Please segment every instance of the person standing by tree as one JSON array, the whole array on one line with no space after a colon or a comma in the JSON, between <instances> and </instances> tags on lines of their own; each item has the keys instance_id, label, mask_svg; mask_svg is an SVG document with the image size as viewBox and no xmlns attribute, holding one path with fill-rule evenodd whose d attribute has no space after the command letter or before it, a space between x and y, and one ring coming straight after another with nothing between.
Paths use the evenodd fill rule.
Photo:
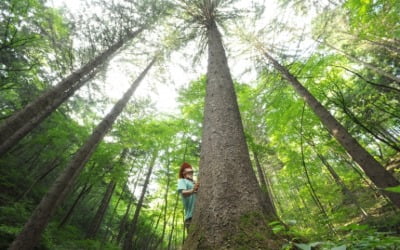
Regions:
<instances>
[{"instance_id":1,"label":"person standing by tree","mask_svg":"<svg viewBox=\"0 0 400 250\"><path fill-rule=\"evenodd\" d=\"M193 211L196 199L196 194L199 187L199 183L195 183L193 179L193 169L191 165L185 162L180 166L178 185L178 191L181 195L184 207L185 213L185 226L186 230L188 230L192 219Z\"/></svg>"}]
</instances>

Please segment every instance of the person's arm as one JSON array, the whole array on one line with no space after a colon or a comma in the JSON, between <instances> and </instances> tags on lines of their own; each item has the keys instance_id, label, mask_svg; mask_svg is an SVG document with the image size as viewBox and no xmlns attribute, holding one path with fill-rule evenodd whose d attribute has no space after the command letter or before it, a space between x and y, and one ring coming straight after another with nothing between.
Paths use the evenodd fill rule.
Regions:
<instances>
[{"instance_id":1,"label":"person's arm","mask_svg":"<svg viewBox=\"0 0 400 250\"><path fill-rule=\"evenodd\" d=\"M196 183L193 189L182 190L182 195L184 196L188 196L192 195L192 194L197 192L199 187L199 183Z\"/></svg>"},{"instance_id":2,"label":"person's arm","mask_svg":"<svg viewBox=\"0 0 400 250\"><path fill-rule=\"evenodd\" d=\"M190 189L186 190L182 190L182 192L181 192L183 196L189 196L196 192L195 189Z\"/></svg>"}]
</instances>

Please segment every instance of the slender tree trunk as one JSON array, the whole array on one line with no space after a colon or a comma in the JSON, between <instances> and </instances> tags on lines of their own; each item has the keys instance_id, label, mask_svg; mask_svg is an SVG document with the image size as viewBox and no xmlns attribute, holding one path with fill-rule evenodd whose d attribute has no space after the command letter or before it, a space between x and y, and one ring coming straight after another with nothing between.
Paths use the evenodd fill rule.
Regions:
<instances>
[{"instance_id":1,"label":"slender tree trunk","mask_svg":"<svg viewBox=\"0 0 400 250\"><path fill-rule=\"evenodd\" d=\"M157 237L153 237L156 233L156 231L163 215L164 207L158 214L157 220L154 226L152 231L151 232L151 239L149 243L148 241L147 247L153 249L157 249L158 245L159 245L159 241ZM156 240L155 244L153 247L153 240ZM159 207L157 207L156 210L159 210Z\"/></svg>"},{"instance_id":2,"label":"slender tree trunk","mask_svg":"<svg viewBox=\"0 0 400 250\"><path fill-rule=\"evenodd\" d=\"M65 227L64 226L71 216L78 203L82 200L85 195L89 193L93 185L88 185L87 183L82 187L81 191L76 198L74 202L70 208L67 213L63 218L59 224L58 227L59 228Z\"/></svg>"},{"instance_id":3,"label":"slender tree trunk","mask_svg":"<svg viewBox=\"0 0 400 250\"><path fill-rule=\"evenodd\" d=\"M359 63L378 74L383 76L391 80L396 82L396 83L400 84L400 78L379 68L376 66L359 59L358 58L347 53L329 44L325 43L324 44L333 49L341 53L347 57L351 60Z\"/></svg>"},{"instance_id":4,"label":"slender tree trunk","mask_svg":"<svg viewBox=\"0 0 400 250\"><path fill-rule=\"evenodd\" d=\"M268 193L271 203L275 212L276 215L277 213L277 208L275 202L278 200L275 197L273 189L273 186L271 181L268 175L267 176L263 168L261 166L261 170L265 180Z\"/></svg>"},{"instance_id":5,"label":"slender tree trunk","mask_svg":"<svg viewBox=\"0 0 400 250\"><path fill-rule=\"evenodd\" d=\"M167 181L165 194L164 195L164 203L163 208L161 213L160 211L160 216L159 216L156 224L155 229L157 229L161 217L163 217L163 224L162 233L160 238L155 244L154 249L158 249L158 247L164 240L166 227L167 221L167 215L168 201L168 197L170 182L170 162L169 159L166 168Z\"/></svg>"},{"instance_id":6,"label":"slender tree trunk","mask_svg":"<svg viewBox=\"0 0 400 250\"><path fill-rule=\"evenodd\" d=\"M256 167L259 181L259 183L263 191L267 191L267 187L265 177L263 174L261 167L261 165L258 158L258 154L256 153L254 149L252 150Z\"/></svg>"},{"instance_id":7,"label":"slender tree trunk","mask_svg":"<svg viewBox=\"0 0 400 250\"><path fill-rule=\"evenodd\" d=\"M166 226L167 220L167 216L168 200L168 196L170 181L170 170L169 172L170 167L170 163L168 160L167 167L167 185L165 194L164 199L164 205L163 228L160 240L160 243L162 243L164 239Z\"/></svg>"},{"instance_id":8,"label":"slender tree trunk","mask_svg":"<svg viewBox=\"0 0 400 250\"><path fill-rule=\"evenodd\" d=\"M318 157L327 169L330 174L335 181L337 185L341 187L342 192L346 198L356 206L361 212L364 217L368 217L368 215L366 211L362 208L360 204L357 200L357 198L354 194L345 184L333 168L326 159L322 155L317 152L316 152Z\"/></svg>"},{"instance_id":9,"label":"slender tree trunk","mask_svg":"<svg viewBox=\"0 0 400 250\"><path fill-rule=\"evenodd\" d=\"M80 148L64 171L56 180L35 210L21 232L14 241L10 247L10 250L18 250L33 249L37 244L41 235L59 204L63 201L88 160L95 150L97 146L111 127L128 102L134 91L156 60L154 58L145 69L133 83L121 99L115 104L113 108L99 124L94 130L92 134L87 140L85 144Z\"/></svg>"},{"instance_id":10,"label":"slender tree trunk","mask_svg":"<svg viewBox=\"0 0 400 250\"><path fill-rule=\"evenodd\" d=\"M154 152L152 157L148 171L146 177L141 194L131 223L130 223L128 231L125 238L123 246L123 250L131 250L132 248L132 241L137 229L137 225L139 217L140 212L143 204L144 199L152 172L157 156L157 152Z\"/></svg>"},{"instance_id":11,"label":"slender tree trunk","mask_svg":"<svg viewBox=\"0 0 400 250\"><path fill-rule=\"evenodd\" d=\"M179 197L179 194L176 195L176 196L174 208L172 218L172 223L171 230L169 235L167 249L170 250L171 248L172 239L174 230L175 230L176 211L177 209ZM182 230L186 230L185 228Z\"/></svg>"},{"instance_id":12,"label":"slender tree trunk","mask_svg":"<svg viewBox=\"0 0 400 250\"><path fill-rule=\"evenodd\" d=\"M131 40L143 31L143 28L139 28L137 31L129 33L125 38L120 40L111 46L105 51L58 83L58 84L45 92L34 101L24 107L24 108L2 122L0 126L0 156L7 152L12 147L21 139L39 124L55 110L89 79L87 77L88 75L90 80L93 76L92 72L96 72L96 68L107 61L127 42Z\"/></svg>"},{"instance_id":13,"label":"slender tree trunk","mask_svg":"<svg viewBox=\"0 0 400 250\"><path fill-rule=\"evenodd\" d=\"M116 241L116 244L119 245L121 240L125 234L124 234L126 227L126 222L127 222L129 218L129 214L132 203L133 203L133 196L130 200L129 202L123 218L122 219L120 223L119 230ZM134 186L132 193L132 197L136 191L137 186L139 182L141 174L143 170L143 168L140 168L137 174L137 177L135 181Z\"/></svg>"},{"instance_id":14,"label":"slender tree trunk","mask_svg":"<svg viewBox=\"0 0 400 250\"><path fill-rule=\"evenodd\" d=\"M364 77L359 73L355 72L355 71L343 66L337 65L330 65L336 67L341 68L355 75L359 78L363 80L365 82L377 88L379 89L377 90L383 89L387 90L384 92L391 91L392 91L398 94L400 93L400 89L399 89L389 86L381 84L378 84L369 80Z\"/></svg>"},{"instance_id":15,"label":"slender tree trunk","mask_svg":"<svg viewBox=\"0 0 400 250\"><path fill-rule=\"evenodd\" d=\"M354 113L348 108L344 97L342 92L341 92L339 88L338 87L338 91L335 91L340 99L341 100L335 101L331 101L333 102L339 106L341 106L344 112L353 122L359 126L365 131L374 137L375 139L384 143L388 146L393 148L394 150L399 151L400 151L400 147L398 146L399 142L395 137L391 136L391 134L386 131L383 132L378 129L380 128L373 128L375 127L370 128L368 127L358 119Z\"/></svg>"},{"instance_id":16,"label":"slender tree trunk","mask_svg":"<svg viewBox=\"0 0 400 250\"><path fill-rule=\"evenodd\" d=\"M294 88L298 94L302 97L312 110L320 119L323 124L331 134L340 143L353 159L360 166L375 185L382 189L389 187L392 187L400 185L398 181L376 160L360 145L338 121L333 117L311 93L304 87L301 84L286 68L277 62L274 58L264 51L265 56L282 75ZM388 197L394 205L400 208L400 194L396 193L383 191Z\"/></svg>"},{"instance_id":17,"label":"slender tree trunk","mask_svg":"<svg viewBox=\"0 0 400 250\"><path fill-rule=\"evenodd\" d=\"M109 235L111 231L111 226L117 210L121 200L125 192L127 183L126 184L125 182L124 187L114 207L110 217L107 223L107 229L103 238L102 239L102 245L106 242L109 237Z\"/></svg>"},{"instance_id":18,"label":"slender tree trunk","mask_svg":"<svg viewBox=\"0 0 400 250\"><path fill-rule=\"evenodd\" d=\"M221 37L214 20L210 20L207 28L208 48L208 58L207 81L200 163L200 176L201 187L197 198L193 221L193 226L184 245L184 249L211 249L238 248L243 247L255 249L271 249L278 248L277 241L272 240L272 232L268 225L268 221L275 220L274 212L267 205L266 199L259 186L251 164L235 93ZM265 236L265 239L251 238L258 234ZM246 238L246 247L240 239L244 234Z\"/></svg>"},{"instance_id":19,"label":"slender tree trunk","mask_svg":"<svg viewBox=\"0 0 400 250\"><path fill-rule=\"evenodd\" d=\"M306 165L304 153L303 137L303 120L305 107L305 103L304 103L302 111L301 120L300 143L301 152L302 160L302 165L304 169L304 173L305 173L308 185L308 186L311 196L322 213L325 217L327 221L328 226L332 233L335 233L335 230L327 213L324 207L320 201L314 188L311 181L308 170Z\"/></svg>"},{"instance_id":20,"label":"slender tree trunk","mask_svg":"<svg viewBox=\"0 0 400 250\"><path fill-rule=\"evenodd\" d=\"M94 218L92 220L86 234L86 238L94 238L98 232L101 224L110 202L114 191L116 186L116 181L112 180L109 184L101 202L100 206L97 211Z\"/></svg>"},{"instance_id":21,"label":"slender tree trunk","mask_svg":"<svg viewBox=\"0 0 400 250\"><path fill-rule=\"evenodd\" d=\"M129 217L129 213L131 208L132 202L133 204L133 200L132 198L129 202L125 212L124 216L121 221L120 224L118 234L116 240L116 244L119 245L121 240L125 234L124 234L126 227L126 223Z\"/></svg>"},{"instance_id":22,"label":"slender tree trunk","mask_svg":"<svg viewBox=\"0 0 400 250\"><path fill-rule=\"evenodd\" d=\"M30 192L36 184L42 180L48 175L55 169L59 166L61 162L60 158L56 157L53 161L50 162L46 168L45 172L35 179L35 180L24 193L17 198L17 202L18 201L25 198Z\"/></svg>"},{"instance_id":23,"label":"slender tree trunk","mask_svg":"<svg viewBox=\"0 0 400 250\"><path fill-rule=\"evenodd\" d=\"M273 202L272 194L269 189L267 183L266 179L261 166L258 155L254 149L253 150L253 154L256 166L257 172L259 177L259 181L261 185L262 190L263 190L267 197L264 198L266 198L267 206L268 206L270 211L273 211L276 216L276 210L275 206Z\"/></svg>"}]
</instances>

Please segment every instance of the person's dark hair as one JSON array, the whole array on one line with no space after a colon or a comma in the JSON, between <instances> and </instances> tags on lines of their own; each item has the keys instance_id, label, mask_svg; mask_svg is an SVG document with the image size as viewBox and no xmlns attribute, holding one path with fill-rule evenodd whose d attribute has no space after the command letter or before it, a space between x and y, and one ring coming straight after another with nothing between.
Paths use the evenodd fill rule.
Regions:
<instances>
[{"instance_id":1,"label":"person's dark hair","mask_svg":"<svg viewBox=\"0 0 400 250\"><path fill-rule=\"evenodd\" d=\"M183 175L183 171L187 168L193 169L191 168L193 167L189 164L185 162L181 165L179 172L179 178L185 178Z\"/></svg>"}]
</instances>

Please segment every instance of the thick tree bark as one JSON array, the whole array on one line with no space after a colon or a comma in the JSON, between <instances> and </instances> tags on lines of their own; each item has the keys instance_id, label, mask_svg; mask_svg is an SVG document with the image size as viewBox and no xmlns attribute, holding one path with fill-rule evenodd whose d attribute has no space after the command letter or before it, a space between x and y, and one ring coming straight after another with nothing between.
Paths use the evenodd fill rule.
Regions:
<instances>
[{"instance_id":1,"label":"thick tree bark","mask_svg":"<svg viewBox=\"0 0 400 250\"><path fill-rule=\"evenodd\" d=\"M86 234L86 238L94 238L98 232L101 224L110 202L116 186L116 181L112 180L108 185L107 188L100 205L96 213L89 226L88 230Z\"/></svg>"},{"instance_id":2,"label":"thick tree bark","mask_svg":"<svg viewBox=\"0 0 400 250\"><path fill-rule=\"evenodd\" d=\"M134 32L130 32L125 38L120 40L111 46L105 51L77 70L61 81L52 88L45 92L34 101L24 107L24 108L2 122L0 126L0 155L5 153L27 134L39 124L55 110L89 79L86 77L92 78L95 74L96 68L110 59L122 46L142 32L145 29L141 28Z\"/></svg>"},{"instance_id":3,"label":"thick tree bark","mask_svg":"<svg viewBox=\"0 0 400 250\"><path fill-rule=\"evenodd\" d=\"M132 244L133 238L136 232L137 228L138 221L140 213L144 200L144 199L150 179L150 177L152 173L153 167L154 167L158 152L154 152L151 160L150 164L143 187L140 198L139 199L132 221L129 226L129 228L124 241L123 248L125 250L131 250L133 246Z\"/></svg>"},{"instance_id":4,"label":"thick tree bark","mask_svg":"<svg viewBox=\"0 0 400 250\"><path fill-rule=\"evenodd\" d=\"M18 250L33 249L39 241L41 235L59 204L63 201L70 190L81 171L107 132L111 127L128 102L133 93L141 81L154 63L156 59L153 59L150 63L134 82L119 101L115 104L113 108L99 124L94 130L92 134L81 148L77 152L62 174L58 177L47 193L43 198L20 233L9 248L11 250Z\"/></svg>"},{"instance_id":5,"label":"thick tree bark","mask_svg":"<svg viewBox=\"0 0 400 250\"><path fill-rule=\"evenodd\" d=\"M269 209L258 183L251 165L248 149L246 143L236 97L222 42L221 36L214 21L210 20L207 30L208 46L208 60L207 81L200 164L200 178L201 187L197 198L191 230L184 245L184 249L219 249L244 247L254 249L278 249L277 242L272 239L272 233L267 222L274 219L274 212ZM262 235L262 239L255 240L254 235Z\"/></svg>"},{"instance_id":6,"label":"thick tree bark","mask_svg":"<svg viewBox=\"0 0 400 250\"><path fill-rule=\"evenodd\" d=\"M352 137L349 133L322 105L290 72L270 55L264 51L264 55L282 75L294 88L297 93L302 97L312 110L320 119L323 124L331 134L343 147L353 159L357 163L376 186L382 189L389 187L392 187L400 185L400 183L372 156ZM391 200L394 205L400 208L400 194L396 193L383 191L387 197Z\"/></svg>"}]
</instances>

